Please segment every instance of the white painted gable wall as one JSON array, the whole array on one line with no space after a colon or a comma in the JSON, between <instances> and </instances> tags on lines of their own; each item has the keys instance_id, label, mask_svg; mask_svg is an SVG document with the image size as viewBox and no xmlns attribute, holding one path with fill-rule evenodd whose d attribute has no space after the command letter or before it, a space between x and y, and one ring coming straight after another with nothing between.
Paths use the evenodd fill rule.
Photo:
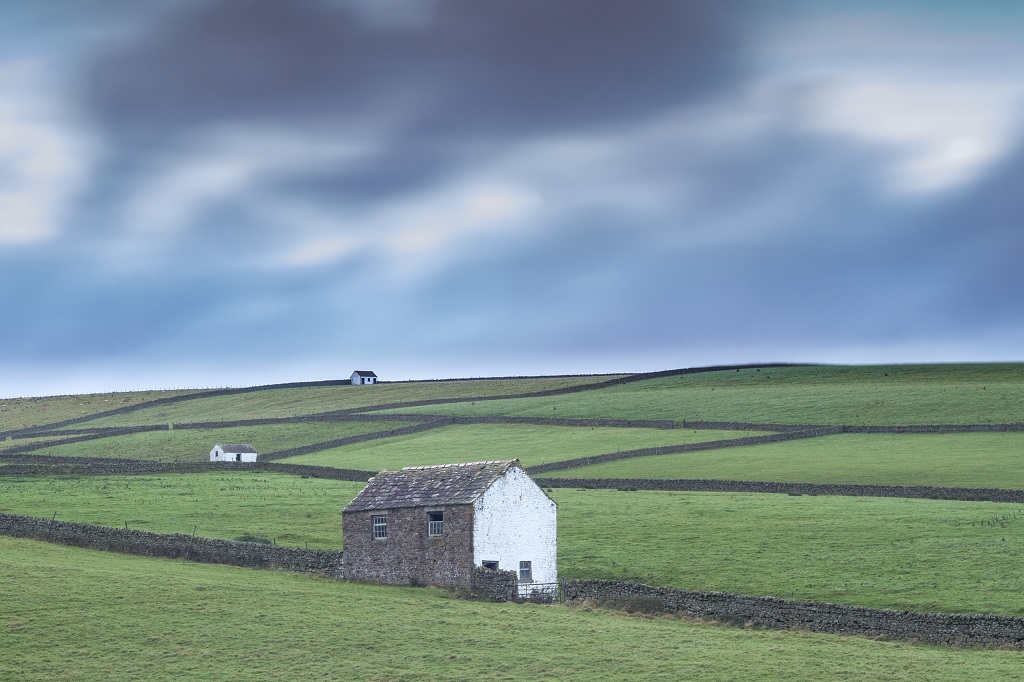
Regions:
<instances>
[{"instance_id":1,"label":"white painted gable wall","mask_svg":"<svg viewBox=\"0 0 1024 682\"><path fill-rule=\"evenodd\" d=\"M473 536L474 564L478 566L484 561L499 561L499 569L519 571L519 561L531 561L534 582L556 582L557 576L556 505L522 469L513 466L504 476L497 479L474 503L474 531Z\"/></svg>"},{"instance_id":2,"label":"white painted gable wall","mask_svg":"<svg viewBox=\"0 0 1024 682\"><path fill-rule=\"evenodd\" d=\"M257 462L257 453L228 453L218 446L215 446L210 455L210 461L215 462L222 461L228 461L232 462L237 461L236 454L241 454L241 462Z\"/></svg>"}]
</instances>

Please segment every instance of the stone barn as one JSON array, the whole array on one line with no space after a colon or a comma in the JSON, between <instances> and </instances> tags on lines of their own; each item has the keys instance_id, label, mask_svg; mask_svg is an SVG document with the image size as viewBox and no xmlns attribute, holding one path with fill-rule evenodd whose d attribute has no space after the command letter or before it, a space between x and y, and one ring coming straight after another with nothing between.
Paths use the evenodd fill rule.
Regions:
<instances>
[{"instance_id":1,"label":"stone barn","mask_svg":"<svg viewBox=\"0 0 1024 682\"><path fill-rule=\"evenodd\" d=\"M210 453L210 462L256 462L257 458L257 452L251 445L245 444L216 444Z\"/></svg>"},{"instance_id":2,"label":"stone barn","mask_svg":"<svg viewBox=\"0 0 1024 682\"><path fill-rule=\"evenodd\" d=\"M516 459L413 467L379 473L343 510L344 570L345 579L393 584L431 585L446 587L472 587L478 567L515 571L520 583L554 583L557 579L556 552L556 503L528 476Z\"/></svg>"},{"instance_id":3,"label":"stone barn","mask_svg":"<svg viewBox=\"0 0 1024 682\"><path fill-rule=\"evenodd\" d=\"M350 377L351 385L372 385L377 383L378 379L377 375L373 371L359 370L355 370Z\"/></svg>"}]
</instances>

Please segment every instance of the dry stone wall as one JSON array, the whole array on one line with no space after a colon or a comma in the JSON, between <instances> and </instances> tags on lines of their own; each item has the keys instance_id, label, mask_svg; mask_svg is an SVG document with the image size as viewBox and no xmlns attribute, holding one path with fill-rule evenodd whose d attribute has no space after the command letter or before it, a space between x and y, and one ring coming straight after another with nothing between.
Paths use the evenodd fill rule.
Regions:
<instances>
[{"instance_id":1,"label":"dry stone wall","mask_svg":"<svg viewBox=\"0 0 1024 682\"><path fill-rule=\"evenodd\" d=\"M769 629L797 629L823 633L855 635L951 646L1011 647L1017 649L1024 647L1024 619L991 615L963 615L896 611L809 601L802 601L647 586L639 583L598 580L569 580L564 591L566 601L590 599L617 607L640 603L643 609L682 613L692 617Z\"/></svg>"},{"instance_id":2,"label":"dry stone wall","mask_svg":"<svg viewBox=\"0 0 1024 682\"><path fill-rule=\"evenodd\" d=\"M785 482L695 479L569 478L535 478L538 485L547 488L613 489L627 491L644 490L667 491L767 493L797 495L823 495L883 497L1024 503L1024 490L1016 489L940 487L936 486L915 486L839 484L824 484Z\"/></svg>"},{"instance_id":3,"label":"dry stone wall","mask_svg":"<svg viewBox=\"0 0 1024 682\"><path fill-rule=\"evenodd\" d=\"M204 563L216 563L247 567L316 573L335 578L340 577L342 552L337 550L318 550L196 537L183 534L161 534L138 530L123 529L0 513L0 534L15 537L46 541L65 545L151 557L182 559Z\"/></svg>"}]
</instances>

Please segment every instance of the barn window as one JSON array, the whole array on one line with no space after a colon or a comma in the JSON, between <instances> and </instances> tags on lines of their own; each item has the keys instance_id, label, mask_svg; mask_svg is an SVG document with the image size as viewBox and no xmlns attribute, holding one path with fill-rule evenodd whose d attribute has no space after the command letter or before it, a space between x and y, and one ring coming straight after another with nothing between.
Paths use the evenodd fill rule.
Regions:
<instances>
[{"instance_id":1,"label":"barn window","mask_svg":"<svg viewBox=\"0 0 1024 682\"><path fill-rule=\"evenodd\" d=\"M373 516L372 519L373 537L376 539L387 539L387 516Z\"/></svg>"},{"instance_id":2,"label":"barn window","mask_svg":"<svg viewBox=\"0 0 1024 682\"><path fill-rule=\"evenodd\" d=\"M428 512L428 535L433 536L439 536L443 534L443 512Z\"/></svg>"},{"instance_id":3,"label":"barn window","mask_svg":"<svg viewBox=\"0 0 1024 682\"><path fill-rule=\"evenodd\" d=\"M531 561L519 561L519 581L524 582L532 582L532 568Z\"/></svg>"},{"instance_id":4,"label":"barn window","mask_svg":"<svg viewBox=\"0 0 1024 682\"><path fill-rule=\"evenodd\" d=\"M486 560L482 562L482 567L491 570L498 570L499 566L499 561L490 561Z\"/></svg>"}]
</instances>

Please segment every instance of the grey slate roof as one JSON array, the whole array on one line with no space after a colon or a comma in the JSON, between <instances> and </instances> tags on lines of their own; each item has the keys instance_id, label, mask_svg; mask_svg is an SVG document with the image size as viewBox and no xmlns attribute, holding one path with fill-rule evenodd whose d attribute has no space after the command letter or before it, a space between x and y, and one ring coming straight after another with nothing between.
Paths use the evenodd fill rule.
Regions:
<instances>
[{"instance_id":1,"label":"grey slate roof","mask_svg":"<svg viewBox=\"0 0 1024 682\"><path fill-rule=\"evenodd\" d=\"M377 375L372 371L358 370L354 370L354 374L364 377L377 377Z\"/></svg>"},{"instance_id":2,"label":"grey slate roof","mask_svg":"<svg viewBox=\"0 0 1024 682\"><path fill-rule=\"evenodd\" d=\"M245 444L216 444L215 447L220 447L224 453L256 453L256 450L251 445Z\"/></svg>"},{"instance_id":3,"label":"grey slate roof","mask_svg":"<svg viewBox=\"0 0 1024 682\"><path fill-rule=\"evenodd\" d=\"M399 471L384 471L370 479L366 487L344 508L343 513L368 510L465 504L472 504L497 479L504 475L511 467L520 467L518 459L413 467L407 467Z\"/></svg>"}]
</instances>

